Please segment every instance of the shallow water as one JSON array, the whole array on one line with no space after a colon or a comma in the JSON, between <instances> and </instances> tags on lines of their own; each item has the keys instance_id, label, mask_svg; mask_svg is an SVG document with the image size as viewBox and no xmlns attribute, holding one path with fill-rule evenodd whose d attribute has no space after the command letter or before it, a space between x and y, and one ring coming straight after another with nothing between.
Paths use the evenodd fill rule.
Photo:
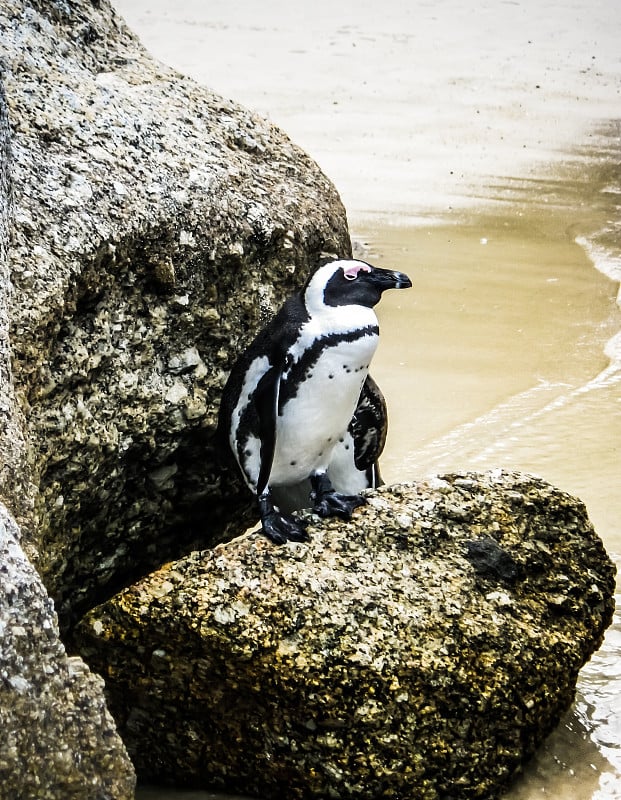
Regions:
<instances>
[{"instance_id":1,"label":"shallow water","mask_svg":"<svg viewBox=\"0 0 621 800\"><path fill-rule=\"evenodd\" d=\"M388 398L391 420L387 449L382 461L383 473L388 482L449 469L517 468L538 474L586 500L593 520L610 549L621 553L621 498L617 490L621 469L619 446L621 439L621 361L607 356L621 327L621 314L615 301L617 285L596 270L581 247L552 225L545 228L535 208L532 219L483 219L448 228L371 231L372 257L410 272L415 285L410 297L385 296L381 308L382 334L380 358L374 365L374 374Z\"/></svg>"},{"instance_id":2,"label":"shallow water","mask_svg":"<svg viewBox=\"0 0 621 800\"><path fill-rule=\"evenodd\" d=\"M389 402L390 432L382 466L389 483L450 469L514 468L533 472L582 498L607 548L621 566L621 314L616 302L621 270L621 131L619 123L621 17L616 0L482 0L474 7L457 0L373 3L366 0L314 0L312 15L303 15L287 0L232 4L224 0L183 0L173 5L160 0L115 0L115 4L157 57L234 99L271 117L318 161L343 194L359 256L409 273L415 285L410 292L388 293L381 303L382 341L372 369ZM575 704L507 796L511 800L551 797L567 800L614 800L621 797L621 619L618 612L601 648L582 670ZM216 794L142 788L140 800L211 800Z\"/></svg>"},{"instance_id":3,"label":"shallow water","mask_svg":"<svg viewBox=\"0 0 621 800\"><path fill-rule=\"evenodd\" d=\"M385 297L381 313L383 349L373 371L388 399L391 425L382 471L388 483L448 470L513 468L535 473L582 498L608 550L621 568L621 456L621 362L608 359L604 348L619 333L621 315L615 301L618 286L596 270L581 247L550 221L546 226L534 202L531 219L476 218L456 227L409 230L399 228L368 231L369 247L381 261L409 271L414 281L413 299ZM533 800L541 796L599 800L621 799L621 616L618 612L600 650L581 671L575 705L507 796L513 800Z\"/></svg>"}]
</instances>

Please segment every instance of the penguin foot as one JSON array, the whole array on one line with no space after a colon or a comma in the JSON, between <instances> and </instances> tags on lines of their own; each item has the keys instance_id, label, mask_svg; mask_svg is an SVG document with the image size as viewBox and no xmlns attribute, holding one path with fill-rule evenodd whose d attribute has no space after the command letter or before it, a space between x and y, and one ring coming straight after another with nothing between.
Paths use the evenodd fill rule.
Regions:
<instances>
[{"instance_id":1,"label":"penguin foot","mask_svg":"<svg viewBox=\"0 0 621 800\"><path fill-rule=\"evenodd\" d=\"M367 503L365 498L359 495L345 495L335 491L327 475L322 472L311 475L311 484L312 488L311 497L314 503L313 511L322 517L335 516L344 520L350 520L354 509Z\"/></svg>"},{"instance_id":2,"label":"penguin foot","mask_svg":"<svg viewBox=\"0 0 621 800\"><path fill-rule=\"evenodd\" d=\"M305 523L290 516L273 510L262 517L262 533L275 544L282 545L289 541L305 542L310 538L306 530L306 523Z\"/></svg>"},{"instance_id":3,"label":"penguin foot","mask_svg":"<svg viewBox=\"0 0 621 800\"><path fill-rule=\"evenodd\" d=\"M358 507L366 504L366 499L359 495L345 495L332 491L326 492L317 497L317 501L313 507L313 511L322 517L335 516L344 520L351 520L353 511Z\"/></svg>"}]
</instances>

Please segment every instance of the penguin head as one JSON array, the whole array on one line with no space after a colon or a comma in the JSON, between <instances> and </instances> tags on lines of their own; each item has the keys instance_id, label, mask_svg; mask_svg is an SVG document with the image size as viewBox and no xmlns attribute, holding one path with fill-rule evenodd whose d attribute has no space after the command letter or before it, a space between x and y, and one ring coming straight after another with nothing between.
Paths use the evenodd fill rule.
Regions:
<instances>
[{"instance_id":1,"label":"penguin head","mask_svg":"<svg viewBox=\"0 0 621 800\"><path fill-rule=\"evenodd\" d=\"M383 291L390 289L408 288L412 286L409 277L403 273L379 268L362 261L354 260L333 260L320 267L309 279L304 294L307 308L331 307L357 305L371 308L379 302Z\"/></svg>"}]
</instances>

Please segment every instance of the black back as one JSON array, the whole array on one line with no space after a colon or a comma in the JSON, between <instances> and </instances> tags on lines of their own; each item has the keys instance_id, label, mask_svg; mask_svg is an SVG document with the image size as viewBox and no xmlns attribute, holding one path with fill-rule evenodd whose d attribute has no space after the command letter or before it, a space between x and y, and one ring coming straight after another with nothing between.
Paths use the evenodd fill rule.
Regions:
<instances>
[{"instance_id":1,"label":"black back","mask_svg":"<svg viewBox=\"0 0 621 800\"><path fill-rule=\"evenodd\" d=\"M278 312L256 336L249 346L240 353L232 369L223 391L219 415L218 434L221 444L229 446L229 432L231 425L233 412L240 396L246 374L252 362L258 357L267 356L271 367L279 374L283 370L287 352L298 336L301 326L309 318L303 302L302 296L298 294L288 299ZM240 427L260 435L261 424L254 410L250 407L247 411L247 417L240 420ZM265 392L266 388L264 383L260 391Z\"/></svg>"}]
</instances>

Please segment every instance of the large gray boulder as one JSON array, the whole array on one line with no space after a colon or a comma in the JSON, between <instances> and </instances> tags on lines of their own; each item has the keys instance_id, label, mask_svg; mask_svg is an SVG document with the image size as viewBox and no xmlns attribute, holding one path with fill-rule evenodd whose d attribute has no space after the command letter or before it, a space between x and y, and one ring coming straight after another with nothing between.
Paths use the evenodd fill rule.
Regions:
<instances>
[{"instance_id":1,"label":"large gray boulder","mask_svg":"<svg viewBox=\"0 0 621 800\"><path fill-rule=\"evenodd\" d=\"M106 1L8 0L0 5L1 53L12 134L15 216L9 262L14 287L10 307L14 379L27 440L28 474L16 473L34 513L22 515L25 544L55 601L63 627L70 627L75 615L134 576L198 543L202 546L225 538L229 524L250 518L248 497L235 479L223 485L213 441L220 392L232 359L260 322L304 278L323 250L350 253L345 214L336 192L314 163L271 124L151 60Z\"/></svg>"},{"instance_id":2,"label":"large gray boulder","mask_svg":"<svg viewBox=\"0 0 621 800\"><path fill-rule=\"evenodd\" d=\"M134 794L135 772L106 707L101 679L92 674L79 657L68 657L59 636L58 623L53 605L41 580L21 547L19 526L5 506L0 501L0 732L0 800L34 799L41 800L131 800ZM10 171L10 140L4 93L0 82L0 495L23 521L31 512L25 454L22 417L14 394L9 333L11 286L8 265L9 234L12 222Z\"/></svg>"},{"instance_id":3,"label":"large gray boulder","mask_svg":"<svg viewBox=\"0 0 621 800\"><path fill-rule=\"evenodd\" d=\"M135 775L133 767L106 706L101 677L92 674L80 657L69 657L59 637L57 620L52 603L39 577L26 557L20 545L17 525L4 507L0 504L0 753L0 800L130 800L134 797Z\"/></svg>"},{"instance_id":4,"label":"large gray boulder","mask_svg":"<svg viewBox=\"0 0 621 800\"><path fill-rule=\"evenodd\" d=\"M271 124L152 61L105 0L4 0L0 5L0 647L0 800L129 800L133 795L134 771L105 706L102 683L77 656L68 657L58 629L68 633L77 615L138 574L200 542L203 546L227 536L227 527L251 518L249 498L237 481L223 477L212 440L223 378L240 345L251 336L262 314L269 312L302 280L323 249L348 255L350 249L345 214L336 192L314 163Z\"/></svg>"},{"instance_id":5,"label":"large gray boulder","mask_svg":"<svg viewBox=\"0 0 621 800\"><path fill-rule=\"evenodd\" d=\"M257 532L169 564L90 612L77 629L81 655L105 677L111 707L139 774L144 778L223 788L265 798L343 798L414 797L422 799L496 798L571 704L579 669L597 648L612 617L615 568L591 526L582 503L532 476L498 473L451 475L424 483L386 487L373 494L351 523L313 520L310 542L276 548Z\"/></svg>"}]
</instances>

